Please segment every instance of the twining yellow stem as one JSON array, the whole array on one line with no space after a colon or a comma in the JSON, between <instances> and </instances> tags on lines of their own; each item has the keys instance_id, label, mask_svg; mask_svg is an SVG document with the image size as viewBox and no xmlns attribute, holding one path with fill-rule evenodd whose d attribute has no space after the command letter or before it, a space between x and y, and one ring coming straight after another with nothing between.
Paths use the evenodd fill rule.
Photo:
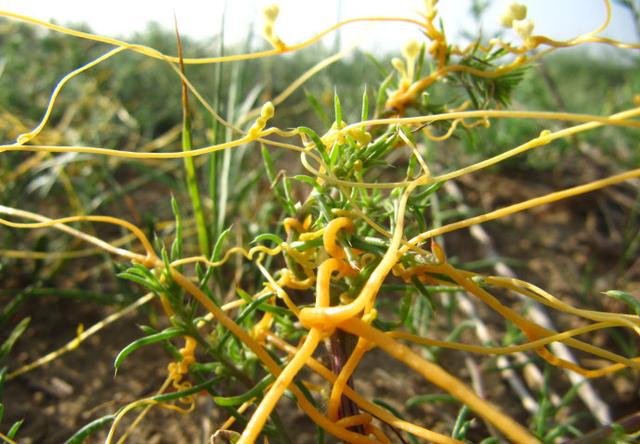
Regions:
<instances>
[{"instance_id":1,"label":"twining yellow stem","mask_svg":"<svg viewBox=\"0 0 640 444\"><path fill-rule=\"evenodd\" d=\"M308 327L334 326L343 321L355 316L364 309L372 306L379 289L386 277L396 263L399 246L402 239L404 222L405 207L410 194L416 187L425 184L425 178L421 178L410 183L401 196L398 207L396 223L394 234L388 249L380 262L372 272L357 298L349 304L326 308L322 307L304 308L300 313L300 320L302 324Z\"/></svg>"},{"instance_id":2,"label":"twining yellow stem","mask_svg":"<svg viewBox=\"0 0 640 444\"><path fill-rule=\"evenodd\" d=\"M58 229L76 237L84 240L112 253L140 263L148 263L152 258L156 257L150 242L144 233L136 226L122 219L109 216L94 216L86 215L69 217L56 219L52 219L30 212L0 205L0 214L4 214L26 218L41 221L32 223L18 223L9 221L4 219L0 219L0 224L15 228L26 228L31 229L51 227ZM121 248L117 248L109 243L63 224L67 223L81 221L100 222L118 225L130 230L139 240L147 253L147 256L140 255Z\"/></svg>"},{"instance_id":3,"label":"twining yellow stem","mask_svg":"<svg viewBox=\"0 0 640 444\"><path fill-rule=\"evenodd\" d=\"M156 401L151 398L143 398L130 403L121 410L117 414L105 440L105 444L111 444L115 435L117 429L124 416L130 411L140 407L151 407L156 405L182 413L189 413L196 406L192 403L189 409L185 409L171 404L167 404L160 401ZM168 377L156 394L162 394L171 381ZM148 410L144 409L143 414L145 414ZM128 430L125 435L129 432Z\"/></svg>"},{"instance_id":4,"label":"twining yellow stem","mask_svg":"<svg viewBox=\"0 0 640 444\"><path fill-rule=\"evenodd\" d=\"M258 259L255 264L256 266L267 280L269 284L278 297L284 301L286 306L293 314L297 316L300 310L297 306L291 299L287 293L282 287L281 282L276 281L262 264L263 254Z\"/></svg>"},{"instance_id":5,"label":"twining yellow stem","mask_svg":"<svg viewBox=\"0 0 640 444\"><path fill-rule=\"evenodd\" d=\"M315 350L323 337L322 333L318 329L312 328L306 338L299 350L285 367L260 403L243 431L241 436L237 444L253 444L261 432L267 419L285 390L291 383L296 375L305 364L308 358Z\"/></svg>"},{"instance_id":6,"label":"twining yellow stem","mask_svg":"<svg viewBox=\"0 0 640 444\"><path fill-rule=\"evenodd\" d=\"M53 227L98 246L114 254L142 263L151 268L156 267L163 269L164 265L153 251L147 238L138 228L121 219L101 216L81 216L54 220L32 213L3 206L0 206L0 213L42 221L38 223L28 224L20 224L0 219L1 223L12 227L21 228ZM211 313L213 317L240 339L243 343L249 347L270 371L275 375L279 375L281 371L278 365L254 339L230 318L192 282L178 271L172 268L171 275L175 282L183 288ZM79 220L89 220L116 224L131 229L139 238L142 244L150 248L146 257L126 250L115 248L109 244L85 233L67 226L63 222L70 222ZM333 435L349 442L368 444L373 442L369 439L336 425L317 410L295 386L288 388L294 393L302 410L306 412L313 421ZM129 406L129 409L151 402L146 400L134 406Z\"/></svg>"},{"instance_id":7,"label":"twining yellow stem","mask_svg":"<svg viewBox=\"0 0 640 444\"><path fill-rule=\"evenodd\" d=\"M68 81L77 75L121 52L127 48L119 47L109 51L96 59L65 75L57 84L51 95L47 108L43 117L37 126L29 132L18 136L17 141L20 144L25 144L38 135L43 129L50 117L55 102L61 90Z\"/></svg>"},{"instance_id":8,"label":"twining yellow stem","mask_svg":"<svg viewBox=\"0 0 640 444\"><path fill-rule=\"evenodd\" d=\"M248 250L243 247L233 247L227 250L221 259L213 262L202 256L196 256L179 259L172 262L172 266L179 266L198 262L206 265L210 267L218 267L227 262L232 255L236 254L240 254L249 260L253 260L254 255L257 253L263 253L272 256L274 256L282 252L284 246L282 244L274 248L271 248L260 245L253 247Z\"/></svg>"},{"instance_id":9,"label":"twining yellow stem","mask_svg":"<svg viewBox=\"0 0 640 444\"><path fill-rule=\"evenodd\" d=\"M370 349L370 344L365 340L360 337L352 353L343 367L333 385L327 408L327 415L332 421L337 421L339 416L339 409L344 389L357 366L366 352Z\"/></svg>"},{"instance_id":10,"label":"twining yellow stem","mask_svg":"<svg viewBox=\"0 0 640 444\"><path fill-rule=\"evenodd\" d=\"M442 182L489 167L514 156L520 154L537 147L546 145L555 140L567 137L585 131L597 128L609 123L597 121L590 122L557 131L553 132L543 131L539 137L533 139L528 142L498 155L452 172L435 177L433 181ZM612 120L625 119L640 115L640 107L618 113L611 116ZM635 124L640 124L640 122L634 121Z\"/></svg>"},{"instance_id":11,"label":"twining yellow stem","mask_svg":"<svg viewBox=\"0 0 640 444\"><path fill-rule=\"evenodd\" d=\"M324 59L305 72L295 80L283 91L277 96L270 101L276 106L283 102L302 85L313 76L327 67L345 57L353 48L349 48ZM260 113L260 108L254 108L241 118L236 124L238 126L243 124L258 116Z\"/></svg>"},{"instance_id":12,"label":"twining yellow stem","mask_svg":"<svg viewBox=\"0 0 640 444\"><path fill-rule=\"evenodd\" d=\"M586 43L600 43L610 45L622 49L636 49L640 48L640 44L618 42L616 40L604 37L586 36L577 37L577 39L565 41L558 41L542 36L532 36L531 38L533 43L538 45L543 44L556 48L564 48Z\"/></svg>"},{"instance_id":13,"label":"twining yellow stem","mask_svg":"<svg viewBox=\"0 0 640 444\"><path fill-rule=\"evenodd\" d=\"M129 436L156 404L150 403L144 407L144 408L136 417L127 428L118 440L116 444L124 444ZM166 389L170 381L168 378L163 385L156 393L158 395L162 394ZM189 413L179 408L175 411L182 413ZM192 403L191 406L192 408L196 405Z\"/></svg>"},{"instance_id":14,"label":"twining yellow stem","mask_svg":"<svg viewBox=\"0 0 640 444\"><path fill-rule=\"evenodd\" d=\"M373 434L376 438L380 444L391 444L390 440L380 428L371 423L369 423L365 425L365 429L366 433Z\"/></svg>"},{"instance_id":15,"label":"twining yellow stem","mask_svg":"<svg viewBox=\"0 0 640 444\"><path fill-rule=\"evenodd\" d=\"M610 177L545 195L512 205L487 213L423 232L410 240L408 245L406 245L400 249L400 254L406 253L410 247L409 245L417 245L429 239L440 235L446 233L469 227L470 226L505 217L514 213L589 192L626 181L633 178L640 177L640 169L636 169L627 172L611 176Z\"/></svg>"},{"instance_id":16,"label":"twining yellow stem","mask_svg":"<svg viewBox=\"0 0 640 444\"><path fill-rule=\"evenodd\" d=\"M421 116L384 118L367 120L348 125L342 130L357 129L363 125L368 126L411 125L422 125L445 120L474 119L488 118L493 119L524 119L547 120L592 123L598 123L615 126L634 127L640 127L640 120L626 120L640 114L640 108L635 107L609 116L602 116L589 114L543 111L499 110L485 110L457 111Z\"/></svg>"},{"instance_id":17,"label":"twining yellow stem","mask_svg":"<svg viewBox=\"0 0 640 444\"><path fill-rule=\"evenodd\" d=\"M322 263L318 268L316 282L316 302L315 306L318 308L328 307L330 304L330 282L332 273L338 271L344 274L348 274L352 275L354 272L343 260L335 258L329 258ZM325 328L329 330L333 329L330 323L323 326L317 326L320 328Z\"/></svg>"},{"instance_id":18,"label":"twining yellow stem","mask_svg":"<svg viewBox=\"0 0 640 444\"><path fill-rule=\"evenodd\" d=\"M506 319L510 321L517 326L532 340L557 334L555 332L545 328L525 318L514 310L502 304L492 295L448 263L444 262L438 266L438 271L448 276L455 282L474 295ZM629 367L640 369L640 360L633 360L583 342L573 338L567 338L562 341L566 345ZM556 363L561 361L547 352L545 348L535 349L539 355L551 363ZM579 367L575 366L572 369L580 372Z\"/></svg>"},{"instance_id":19,"label":"twining yellow stem","mask_svg":"<svg viewBox=\"0 0 640 444\"><path fill-rule=\"evenodd\" d=\"M460 282L467 280L467 285L462 286L468 291L486 303L507 319L519 327L531 338L540 338L515 348L525 350L531 349L533 344L545 345L556 340L599 357L617 362L611 365L597 369L586 369L575 364L559 358L548 352L545 348L536 347L535 351L552 365L568 369L589 378L597 378L630 367L635 369L640 368L640 357L630 359L577 340L569 341L572 336L606 327L625 327L635 329L636 316L620 314L609 318L603 315L602 319L609 319L609 321L594 324L562 333L555 333L550 330L546 330L523 318L517 313L501 304L490 294L471 281L475 274L461 270L454 270L455 278ZM468 345L443 342L422 338L404 333L397 332L392 335L418 343L468 351L485 354L491 354L495 351L499 355L507 350L500 348L486 348ZM441 265L419 266L421 272L426 273L446 274L452 272L443 270ZM431 278L435 284L449 284L449 282ZM532 297L529 293L523 293L524 296Z\"/></svg>"},{"instance_id":20,"label":"twining yellow stem","mask_svg":"<svg viewBox=\"0 0 640 444\"><path fill-rule=\"evenodd\" d=\"M346 257L344 250L336 243L336 238L339 230L344 229L349 232L353 232L354 227L352 221L346 217L340 217L330 221L325 227L323 235L323 245L327 253L335 258L342 259Z\"/></svg>"},{"instance_id":21,"label":"twining yellow stem","mask_svg":"<svg viewBox=\"0 0 640 444\"><path fill-rule=\"evenodd\" d=\"M314 44L325 36L345 25L362 22L404 22L421 27L425 25L421 22L410 18L394 17L363 17L345 20L333 25L309 39L294 45L286 46L281 49L275 49L251 53L217 57L195 58L183 58L184 64L207 64L247 60L272 56L288 52L294 52ZM76 37L126 48L153 58L165 60L174 63L178 63L180 58L164 54L157 50L143 45L133 44L116 39L97 35L72 29L8 11L0 11L0 15L47 28L54 31Z\"/></svg>"},{"instance_id":22,"label":"twining yellow stem","mask_svg":"<svg viewBox=\"0 0 640 444\"><path fill-rule=\"evenodd\" d=\"M374 343L393 357L410 367L430 381L443 389L467 405L473 410L492 424L508 437L512 441L520 444L539 443L537 439L530 434L528 430L500 411L497 407L475 394L472 389L439 366L424 359L407 347L396 341L381 331L356 318L351 318L339 324L338 328Z\"/></svg>"},{"instance_id":23,"label":"twining yellow stem","mask_svg":"<svg viewBox=\"0 0 640 444\"><path fill-rule=\"evenodd\" d=\"M255 403L255 398L252 398L252 399L245 402L239 407L237 408L236 412L240 414L244 413L251 405ZM218 428L218 430L226 430L230 428L235 422L236 421L236 417L234 416L230 416L225 422L223 425Z\"/></svg>"},{"instance_id":24,"label":"twining yellow stem","mask_svg":"<svg viewBox=\"0 0 640 444\"><path fill-rule=\"evenodd\" d=\"M400 430L403 430L425 440L439 444L461 444L462 442L444 435L439 434L409 422L400 419L396 417L387 410L380 407L368 401L348 386L344 386L343 394L352 400L360 407L390 425ZM306 365L308 366L329 382L335 383L337 376L329 369L313 358L308 358ZM293 355L297 354L298 348L284 341L272 333L267 333L267 339L277 347Z\"/></svg>"},{"instance_id":25,"label":"twining yellow stem","mask_svg":"<svg viewBox=\"0 0 640 444\"><path fill-rule=\"evenodd\" d=\"M590 332L617 326L615 322L599 322L582 327L580 327L521 344L502 347L487 347L468 344L436 340L419 336L405 332L397 331L393 331L385 333L390 337L410 341L417 344L464 351L481 354L490 355L503 355L538 349L553 342L561 342L565 339Z\"/></svg>"},{"instance_id":26,"label":"twining yellow stem","mask_svg":"<svg viewBox=\"0 0 640 444\"><path fill-rule=\"evenodd\" d=\"M321 340L331 334L333 329L328 325L323 328L311 328L302 346L292 359L283 370L258 406L244 430L238 444L253 443L261 431L266 420L285 390L291 383L296 375L312 355ZM316 308L329 307L330 299L329 291L331 274L336 271L351 270L341 259L331 258L322 263L318 270L316 297Z\"/></svg>"},{"instance_id":27,"label":"twining yellow stem","mask_svg":"<svg viewBox=\"0 0 640 444\"><path fill-rule=\"evenodd\" d=\"M230 318L201 290L187 278L176 270L172 268L171 275L175 282L183 288L190 294L213 315L215 319L219 322L255 353L258 358L268 369L273 375L279 376L282 370L269 354L244 330ZM295 385L290 385L289 389L296 397L300 408L317 424L328 432L340 439L359 444L372 444L371 440L358 434L336 425L325 416L321 414ZM260 420L264 423L267 417Z\"/></svg>"},{"instance_id":28,"label":"twining yellow stem","mask_svg":"<svg viewBox=\"0 0 640 444\"><path fill-rule=\"evenodd\" d=\"M545 112L488 110L452 112L434 115L405 118L375 119L347 126L344 130L358 128L364 123L368 125L416 125L430 123L444 120L472 118L514 118L549 119L584 122L586 123L554 132L544 131L537 137L523 144L505 152L463 168L428 179L429 183L442 182L483 169L532 149L546 145L555 140L573 135L580 132L597 128L606 125L636 127L640 126L640 120L627 120L640 114L640 108L634 108L611 115L608 117L580 114ZM334 185L358 188L385 189L393 189L410 185L410 181L371 183L339 179L331 177L311 165L305 157L309 154L306 152L301 155L301 162L308 171Z\"/></svg>"},{"instance_id":29,"label":"twining yellow stem","mask_svg":"<svg viewBox=\"0 0 640 444\"><path fill-rule=\"evenodd\" d=\"M335 422L339 424L344 427L348 427L352 428L353 427L360 426L371 423L373 418L370 414L364 413L365 414L360 414L342 418Z\"/></svg>"},{"instance_id":30,"label":"twining yellow stem","mask_svg":"<svg viewBox=\"0 0 640 444\"><path fill-rule=\"evenodd\" d=\"M48 259L52 260L61 259L71 259L100 254L105 250L102 248L96 247L83 249L67 251L50 251L44 252L38 251L12 250L0 249L0 256L22 259ZM136 239L136 234L129 233L109 242L109 246L118 247L127 244ZM159 230L174 226L175 221L165 221L154 224L154 229ZM192 225L193 219L189 219L184 222L184 226ZM187 237L189 230L184 230L183 235ZM14 209L14 211L23 211L19 210Z\"/></svg>"},{"instance_id":31,"label":"twining yellow stem","mask_svg":"<svg viewBox=\"0 0 640 444\"><path fill-rule=\"evenodd\" d=\"M403 131L398 131L398 134L405 144L410 147L423 172L423 176L427 177L431 177L430 169L427 164L423 157L420 153L417 146L411 141ZM452 125L456 123L455 119Z\"/></svg>"},{"instance_id":32,"label":"twining yellow stem","mask_svg":"<svg viewBox=\"0 0 640 444\"><path fill-rule=\"evenodd\" d=\"M496 277L492 276L483 280L487 283L509 289L522 295L536 300L543 304L550 306L560 311L582 317L593 321L606 322L612 322L618 326L630 328L640 335L640 317L636 315L632 315L619 313L609 313L592 310L586 310L577 308L563 302L544 290L534 285L519 279L512 278Z\"/></svg>"},{"instance_id":33,"label":"twining yellow stem","mask_svg":"<svg viewBox=\"0 0 640 444\"><path fill-rule=\"evenodd\" d=\"M96 147L76 146L69 147L61 146L31 145L4 145L0 146L0 152L5 151L36 151L59 152L72 152L92 154L106 155L115 157L145 159L166 159L189 158L240 146L259 139L258 137L245 136L225 143L194 149L190 151L168 152L142 152L112 149ZM260 137L268 135L276 131L273 129L268 129L261 132Z\"/></svg>"},{"instance_id":34,"label":"twining yellow stem","mask_svg":"<svg viewBox=\"0 0 640 444\"><path fill-rule=\"evenodd\" d=\"M10 380L21 375L50 362L67 352L76 349L79 344L108 325L145 304L155 297L155 293L148 293L128 306L108 316L88 329L84 331L75 338L60 348L44 356L29 364L23 366L8 374L5 379Z\"/></svg>"}]
</instances>

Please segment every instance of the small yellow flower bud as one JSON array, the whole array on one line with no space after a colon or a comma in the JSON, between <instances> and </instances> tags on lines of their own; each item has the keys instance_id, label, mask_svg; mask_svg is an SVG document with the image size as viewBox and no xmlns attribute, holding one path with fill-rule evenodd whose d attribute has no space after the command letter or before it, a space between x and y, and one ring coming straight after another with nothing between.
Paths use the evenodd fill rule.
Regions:
<instances>
[{"instance_id":1,"label":"small yellow flower bud","mask_svg":"<svg viewBox=\"0 0 640 444\"><path fill-rule=\"evenodd\" d=\"M248 135L249 137L254 138L260 137L260 133L262 132L266 125L268 120L272 118L275 113L275 109L273 105L270 101L267 101L262 107L260 111L260 115L250 129L249 128Z\"/></svg>"},{"instance_id":2,"label":"small yellow flower bud","mask_svg":"<svg viewBox=\"0 0 640 444\"><path fill-rule=\"evenodd\" d=\"M370 311L362 316L362 321L366 323L370 323L374 321L377 318L378 314L377 310L373 307Z\"/></svg>"},{"instance_id":3,"label":"small yellow flower bud","mask_svg":"<svg viewBox=\"0 0 640 444\"><path fill-rule=\"evenodd\" d=\"M345 292L344 292L339 295L339 299L341 304L346 305L352 302L353 300L353 298L349 297L349 295Z\"/></svg>"},{"instance_id":4,"label":"small yellow flower bud","mask_svg":"<svg viewBox=\"0 0 640 444\"><path fill-rule=\"evenodd\" d=\"M514 2L510 4L509 8L512 14L512 15L515 20L523 20L526 18L527 14L527 6L525 5Z\"/></svg>"},{"instance_id":5,"label":"small yellow flower bud","mask_svg":"<svg viewBox=\"0 0 640 444\"><path fill-rule=\"evenodd\" d=\"M410 40L405 46L402 51L403 56L408 60L412 60L416 58L418 55L420 51L420 44L415 40Z\"/></svg>"},{"instance_id":6,"label":"small yellow flower bud","mask_svg":"<svg viewBox=\"0 0 640 444\"><path fill-rule=\"evenodd\" d=\"M262 107L260 113L261 117L262 117L268 120L272 118L273 117L275 113L275 109L273 104L269 101L267 101Z\"/></svg>"},{"instance_id":7,"label":"small yellow flower bud","mask_svg":"<svg viewBox=\"0 0 640 444\"><path fill-rule=\"evenodd\" d=\"M85 330L83 325L85 324L81 323L77 325L76 333L76 337L74 341L72 341L71 346L70 344L71 349L75 349L80 345L81 341L81 337Z\"/></svg>"},{"instance_id":8,"label":"small yellow flower bud","mask_svg":"<svg viewBox=\"0 0 640 444\"><path fill-rule=\"evenodd\" d=\"M506 28L510 28L514 19L510 12L508 12L501 15L500 20L500 24L504 27Z\"/></svg>"},{"instance_id":9,"label":"small yellow flower bud","mask_svg":"<svg viewBox=\"0 0 640 444\"><path fill-rule=\"evenodd\" d=\"M368 144L371 140L371 135L367 132L363 130L360 128L352 128L347 131L347 134L356 140L360 145L364 146Z\"/></svg>"},{"instance_id":10,"label":"small yellow flower bud","mask_svg":"<svg viewBox=\"0 0 640 444\"><path fill-rule=\"evenodd\" d=\"M404 63L401 59L397 58L393 58L391 62L393 66L399 73L404 74L406 71Z\"/></svg>"},{"instance_id":11,"label":"small yellow flower bud","mask_svg":"<svg viewBox=\"0 0 640 444\"><path fill-rule=\"evenodd\" d=\"M415 67L415 63L420 51L420 44L415 40L410 40L405 46L402 50L402 53L405 58L406 62L406 71L403 75L403 83L411 83L413 80Z\"/></svg>"},{"instance_id":12,"label":"small yellow flower bud","mask_svg":"<svg viewBox=\"0 0 640 444\"><path fill-rule=\"evenodd\" d=\"M275 34L274 28L274 24L278 16L279 12L279 7L275 4L267 7L263 10L263 14L265 21L263 29L263 35L268 42L277 50L283 50L286 46L282 40Z\"/></svg>"},{"instance_id":13,"label":"small yellow flower bud","mask_svg":"<svg viewBox=\"0 0 640 444\"><path fill-rule=\"evenodd\" d=\"M550 136L551 135L551 131L547 129L545 129L540 132L539 138L546 138Z\"/></svg>"},{"instance_id":14,"label":"small yellow flower bud","mask_svg":"<svg viewBox=\"0 0 640 444\"><path fill-rule=\"evenodd\" d=\"M438 263L441 264L446 262L446 257L444 251L440 245L436 242L432 240L431 248L432 252L432 253L435 257Z\"/></svg>"},{"instance_id":15,"label":"small yellow flower bud","mask_svg":"<svg viewBox=\"0 0 640 444\"><path fill-rule=\"evenodd\" d=\"M500 18L500 22L503 26L508 28L513 26L513 20L525 20L527 13L527 7L524 5L518 3L512 2L509 6L507 10Z\"/></svg>"},{"instance_id":16,"label":"small yellow flower bud","mask_svg":"<svg viewBox=\"0 0 640 444\"><path fill-rule=\"evenodd\" d=\"M30 141L33 137L33 134L31 133L25 133L18 136L17 139L18 144L25 144Z\"/></svg>"},{"instance_id":17,"label":"small yellow flower bud","mask_svg":"<svg viewBox=\"0 0 640 444\"><path fill-rule=\"evenodd\" d=\"M276 4L271 4L263 9L263 15L265 19L269 22L274 23L277 18L279 14L279 6Z\"/></svg>"},{"instance_id":18,"label":"small yellow flower bud","mask_svg":"<svg viewBox=\"0 0 640 444\"><path fill-rule=\"evenodd\" d=\"M531 20L525 19L523 20L515 20L512 22L513 28L518 35L524 40L528 39L531 35L534 28L534 24Z\"/></svg>"},{"instance_id":19,"label":"small yellow flower bud","mask_svg":"<svg viewBox=\"0 0 640 444\"><path fill-rule=\"evenodd\" d=\"M310 214L306 216L303 222L303 227L305 231L308 231L312 225L313 219L311 214Z\"/></svg>"}]
</instances>

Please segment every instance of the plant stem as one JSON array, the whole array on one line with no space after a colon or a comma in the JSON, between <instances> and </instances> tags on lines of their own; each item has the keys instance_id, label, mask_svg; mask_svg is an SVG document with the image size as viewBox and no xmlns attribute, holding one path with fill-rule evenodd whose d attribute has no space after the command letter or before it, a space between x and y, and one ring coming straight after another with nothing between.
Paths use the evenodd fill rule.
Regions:
<instances>
[{"instance_id":1,"label":"plant stem","mask_svg":"<svg viewBox=\"0 0 640 444\"><path fill-rule=\"evenodd\" d=\"M331 369L336 376L339 375L348 358L347 340L349 335L341 330L337 330L330 338ZM343 394L340 401L339 418L343 418L356 415L360 413L358 406L350 399ZM362 426L352 427L351 430L357 433L364 434ZM350 388L354 389L353 378L349 378L347 384Z\"/></svg>"},{"instance_id":2,"label":"plant stem","mask_svg":"<svg viewBox=\"0 0 640 444\"><path fill-rule=\"evenodd\" d=\"M210 256L210 245L205 216L203 210L199 192L194 160L192 157L185 157L184 162L188 192L192 203L196 225L199 245L202 255L206 257ZM193 145L192 140L191 123L188 98L187 85L182 80L182 98L183 120L182 147L183 151L191 151ZM176 22L176 35L177 37L181 71L184 75L184 68L182 52L182 45Z\"/></svg>"}]
</instances>

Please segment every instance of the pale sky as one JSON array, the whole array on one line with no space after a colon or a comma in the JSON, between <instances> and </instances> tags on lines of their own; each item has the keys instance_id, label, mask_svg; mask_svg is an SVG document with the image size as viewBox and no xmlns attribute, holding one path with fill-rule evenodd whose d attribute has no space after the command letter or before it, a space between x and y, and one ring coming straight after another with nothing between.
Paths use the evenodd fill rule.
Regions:
<instances>
[{"instance_id":1,"label":"pale sky","mask_svg":"<svg viewBox=\"0 0 640 444\"><path fill-rule=\"evenodd\" d=\"M225 38L231 41L242 41L253 21L256 33L260 35L262 7L273 2L258 0L118 0L100 1L78 0L0 0L0 9L27 15L44 20L54 19L60 24L86 22L96 33L116 37L127 36L136 31L143 30L149 21L155 21L169 29L173 29L173 13L177 16L181 33L198 38L211 38L220 32L220 15L226 3L227 17ZM282 39L289 44L303 40L336 22L341 4L341 18L369 16L400 16L416 18L424 3L419 0L281 0L276 30ZM542 34L557 39L566 39L596 29L603 20L605 8L603 0L520 0L529 7L528 17L535 22L535 34ZM355 44L367 50L400 48L409 39L421 37L415 28L405 25L379 23L350 25L342 30L342 40L345 45ZM450 40L455 41L462 29L473 29L473 22L468 12L471 2L467 0L440 0L439 7ZM627 42L637 41L632 19L625 9L614 4L612 22L604 35ZM488 32L498 29L498 18L510 2L509 0L493 0L492 6L484 18L483 25ZM516 35L506 34L516 41ZM333 41L331 36L326 42Z\"/></svg>"}]
</instances>

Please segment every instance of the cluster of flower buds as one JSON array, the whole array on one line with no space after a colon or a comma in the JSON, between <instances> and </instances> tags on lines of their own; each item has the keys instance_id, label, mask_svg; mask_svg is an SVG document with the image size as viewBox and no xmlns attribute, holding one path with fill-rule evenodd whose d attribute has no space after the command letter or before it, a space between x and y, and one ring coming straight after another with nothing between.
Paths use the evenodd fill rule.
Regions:
<instances>
[{"instance_id":1,"label":"cluster of flower buds","mask_svg":"<svg viewBox=\"0 0 640 444\"><path fill-rule=\"evenodd\" d=\"M434 20L437 14L436 5L438 1L439 0L424 0L424 3L426 11L425 18L430 21Z\"/></svg>"},{"instance_id":2,"label":"cluster of flower buds","mask_svg":"<svg viewBox=\"0 0 640 444\"><path fill-rule=\"evenodd\" d=\"M174 386L178 389L182 388L180 384L184 375L188 374L188 369L190 365L196 362L195 355L195 350L197 343L195 339L189 336L185 337L185 346L179 350L182 357L182 361L170 363L168 366L168 370L174 383Z\"/></svg>"},{"instance_id":3,"label":"cluster of flower buds","mask_svg":"<svg viewBox=\"0 0 640 444\"><path fill-rule=\"evenodd\" d=\"M402 51L404 57L404 61L399 58L392 58L392 64L399 73L401 78L400 89L405 89L409 87L413 81L415 73L415 64L420 52L420 45L416 40L412 40L406 44Z\"/></svg>"},{"instance_id":4,"label":"cluster of flower buds","mask_svg":"<svg viewBox=\"0 0 640 444\"><path fill-rule=\"evenodd\" d=\"M501 16L500 21L503 26L509 28L513 28L514 30L521 38L527 46L531 38L534 27L534 22L526 18L527 14L527 8L525 5L513 2L509 6L506 12Z\"/></svg>"},{"instance_id":5,"label":"cluster of flower buds","mask_svg":"<svg viewBox=\"0 0 640 444\"><path fill-rule=\"evenodd\" d=\"M275 22L279 14L279 8L277 4L273 4L263 9L263 15L265 22L263 29L263 35L265 38L275 49L282 50L286 47L285 43L275 34L274 28Z\"/></svg>"},{"instance_id":6,"label":"cluster of flower buds","mask_svg":"<svg viewBox=\"0 0 640 444\"><path fill-rule=\"evenodd\" d=\"M275 110L273 104L268 100L262 107L260 112L260 116L256 120L252 127L248 130L248 137L255 138L259 137L261 132L263 131L266 126L268 120L274 116Z\"/></svg>"}]
</instances>

